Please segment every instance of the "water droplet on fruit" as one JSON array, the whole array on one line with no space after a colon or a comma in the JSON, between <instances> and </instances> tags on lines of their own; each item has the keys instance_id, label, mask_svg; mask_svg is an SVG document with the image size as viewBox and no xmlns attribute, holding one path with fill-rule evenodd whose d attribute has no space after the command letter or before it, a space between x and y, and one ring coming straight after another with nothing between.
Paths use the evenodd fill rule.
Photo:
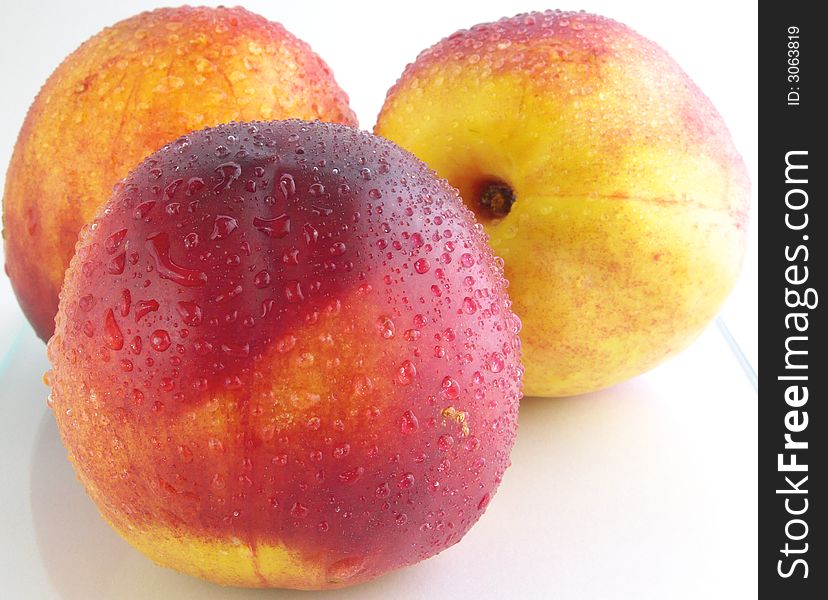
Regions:
<instances>
[{"instance_id":1,"label":"water droplet on fruit","mask_svg":"<svg viewBox=\"0 0 828 600\"><path fill-rule=\"evenodd\" d=\"M502 371L505 365L505 360L502 354L498 352L494 352L491 356L488 364L491 371L495 373L498 373Z\"/></svg>"},{"instance_id":2,"label":"water droplet on fruit","mask_svg":"<svg viewBox=\"0 0 828 600\"><path fill-rule=\"evenodd\" d=\"M171 341L169 334L166 330L160 329L153 332L150 338L150 344L157 352L162 352L169 348Z\"/></svg>"},{"instance_id":3,"label":"water droplet on fruit","mask_svg":"<svg viewBox=\"0 0 828 600\"><path fill-rule=\"evenodd\" d=\"M417 418L412 411L408 410L403 413L400 423L400 428L401 432L405 434L409 434L415 432L419 428L419 423Z\"/></svg>"},{"instance_id":4,"label":"water droplet on fruit","mask_svg":"<svg viewBox=\"0 0 828 600\"><path fill-rule=\"evenodd\" d=\"M408 385L413 381L417 373L415 365L409 360L405 360L398 369L397 376L398 382L402 385Z\"/></svg>"},{"instance_id":5,"label":"water droplet on fruit","mask_svg":"<svg viewBox=\"0 0 828 600\"><path fill-rule=\"evenodd\" d=\"M441 392L442 396L448 400L455 400L460 396L459 386L457 382L449 376L445 376L443 380L441 386Z\"/></svg>"},{"instance_id":6,"label":"water droplet on fruit","mask_svg":"<svg viewBox=\"0 0 828 600\"><path fill-rule=\"evenodd\" d=\"M298 303L305 299L301 283L299 281L293 280L287 282L284 288L285 297L289 303Z\"/></svg>"},{"instance_id":7,"label":"water droplet on fruit","mask_svg":"<svg viewBox=\"0 0 828 600\"><path fill-rule=\"evenodd\" d=\"M250 347L248 342L243 344L222 344L221 348L224 353L229 356L240 358L244 358L249 356L250 351Z\"/></svg>"},{"instance_id":8,"label":"water droplet on fruit","mask_svg":"<svg viewBox=\"0 0 828 600\"><path fill-rule=\"evenodd\" d=\"M169 199L173 198L179 186L184 180L180 178L173 181L166 186L164 190L165 195Z\"/></svg>"},{"instance_id":9,"label":"water droplet on fruit","mask_svg":"<svg viewBox=\"0 0 828 600\"><path fill-rule=\"evenodd\" d=\"M212 240L219 240L226 239L238 226L236 219L230 216L220 215L215 218L213 229L210 238Z\"/></svg>"},{"instance_id":10,"label":"water droplet on fruit","mask_svg":"<svg viewBox=\"0 0 828 600\"><path fill-rule=\"evenodd\" d=\"M478 510L484 510L487 506L490 501L490 494L486 493L481 499L478 504L477 506Z\"/></svg>"},{"instance_id":11,"label":"water droplet on fruit","mask_svg":"<svg viewBox=\"0 0 828 600\"><path fill-rule=\"evenodd\" d=\"M308 189L308 194L312 197L317 198L323 196L325 192L325 188L323 184L317 182L310 185Z\"/></svg>"},{"instance_id":12,"label":"water droplet on fruit","mask_svg":"<svg viewBox=\"0 0 828 600\"><path fill-rule=\"evenodd\" d=\"M428 272L430 268L430 265L427 259L422 258L415 261L414 266L415 271L419 274L424 274Z\"/></svg>"},{"instance_id":13,"label":"water droplet on fruit","mask_svg":"<svg viewBox=\"0 0 828 600\"><path fill-rule=\"evenodd\" d=\"M114 254L121 246L127 233L127 229L122 229L115 232L106 238L105 243L105 248L108 254Z\"/></svg>"},{"instance_id":14,"label":"water droplet on fruit","mask_svg":"<svg viewBox=\"0 0 828 600\"><path fill-rule=\"evenodd\" d=\"M125 268L126 258L126 252L122 252L117 255L108 263L107 268L107 272L114 275L118 275L123 273Z\"/></svg>"},{"instance_id":15,"label":"water droplet on fruit","mask_svg":"<svg viewBox=\"0 0 828 600\"><path fill-rule=\"evenodd\" d=\"M143 317L151 312L157 311L159 307L159 303L155 300L143 300L136 302L135 307L135 318L136 322L140 321L142 317Z\"/></svg>"},{"instance_id":16,"label":"water droplet on fruit","mask_svg":"<svg viewBox=\"0 0 828 600\"><path fill-rule=\"evenodd\" d=\"M415 483L415 478L413 474L409 472L405 473L398 479L397 484L400 489L407 489L411 487Z\"/></svg>"},{"instance_id":17,"label":"water droplet on fruit","mask_svg":"<svg viewBox=\"0 0 828 600\"><path fill-rule=\"evenodd\" d=\"M188 180L186 186L186 190L185 192L187 196L193 196L206 186L202 178L198 177L193 177Z\"/></svg>"},{"instance_id":18,"label":"water droplet on fruit","mask_svg":"<svg viewBox=\"0 0 828 600\"><path fill-rule=\"evenodd\" d=\"M80 309L85 312L89 312L93 308L95 303L95 299L92 294L88 294L81 297L78 303Z\"/></svg>"},{"instance_id":19,"label":"water droplet on fruit","mask_svg":"<svg viewBox=\"0 0 828 600\"><path fill-rule=\"evenodd\" d=\"M113 350L119 350L123 347L124 341L123 335L117 323L112 309L108 309L105 316L103 332L106 345Z\"/></svg>"},{"instance_id":20,"label":"water droplet on fruit","mask_svg":"<svg viewBox=\"0 0 828 600\"><path fill-rule=\"evenodd\" d=\"M152 210L157 203L154 201L147 201L140 204L135 208L134 213L134 217L137 219L144 219Z\"/></svg>"},{"instance_id":21,"label":"water droplet on fruit","mask_svg":"<svg viewBox=\"0 0 828 600\"><path fill-rule=\"evenodd\" d=\"M469 297L465 297L462 302L462 307L464 312L468 314L474 314L477 310L477 303L473 299Z\"/></svg>"},{"instance_id":22,"label":"water droplet on fruit","mask_svg":"<svg viewBox=\"0 0 828 600\"><path fill-rule=\"evenodd\" d=\"M131 292L127 289L122 289L121 296L119 306L121 316L124 317L128 316L131 306Z\"/></svg>"},{"instance_id":23,"label":"water droplet on fruit","mask_svg":"<svg viewBox=\"0 0 828 600\"><path fill-rule=\"evenodd\" d=\"M352 484L356 482L364 473L364 468L360 466L354 468L339 474L338 478L342 483L347 484Z\"/></svg>"},{"instance_id":24,"label":"water droplet on fruit","mask_svg":"<svg viewBox=\"0 0 828 600\"><path fill-rule=\"evenodd\" d=\"M266 270L260 270L254 277L254 284L257 288L261 289L265 288L269 286L271 282L271 277L270 273Z\"/></svg>"},{"instance_id":25,"label":"water droplet on fruit","mask_svg":"<svg viewBox=\"0 0 828 600\"><path fill-rule=\"evenodd\" d=\"M295 195L296 191L296 187L294 179L292 175L286 173L281 175L279 182L280 189L285 200L289 200Z\"/></svg>"},{"instance_id":26,"label":"water droplet on fruit","mask_svg":"<svg viewBox=\"0 0 828 600\"><path fill-rule=\"evenodd\" d=\"M395 330L395 325L393 321L390 317L386 316L382 316L377 319L377 328L380 334L384 339L388 339L394 336Z\"/></svg>"},{"instance_id":27,"label":"water droplet on fruit","mask_svg":"<svg viewBox=\"0 0 828 600\"><path fill-rule=\"evenodd\" d=\"M339 256L343 255L346 251L346 245L341 242L336 242L329 247L329 254L332 256Z\"/></svg>"},{"instance_id":28,"label":"water droplet on fruit","mask_svg":"<svg viewBox=\"0 0 828 600\"><path fill-rule=\"evenodd\" d=\"M454 438L450 435L441 435L438 439L438 447L443 451L448 451L453 447L454 443Z\"/></svg>"},{"instance_id":29,"label":"water droplet on fruit","mask_svg":"<svg viewBox=\"0 0 828 600\"><path fill-rule=\"evenodd\" d=\"M162 279L167 279L185 287L191 287L204 285L207 280L207 276L204 272L194 269L190 269L180 266L173 261L169 254L170 247L169 236L165 233L158 233L147 238L147 247L150 255L155 261L158 274Z\"/></svg>"},{"instance_id":30,"label":"water droplet on fruit","mask_svg":"<svg viewBox=\"0 0 828 600\"><path fill-rule=\"evenodd\" d=\"M241 169L240 165L234 162L228 162L218 165L214 170L214 172L220 175L222 179L213 189L217 192L223 189L227 189L241 176Z\"/></svg>"},{"instance_id":31,"label":"water droplet on fruit","mask_svg":"<svg viewBox=\"0 0 828 600\"><path fill-rule=\"evenodd\" d=\"M266 218L254 217L253 222L254 227L266 234L269 238L278 239L284 238L291 231L291 223L288 215L283 214L273 218Z\"/></svg>"},{"instance_id":32,"label":"water droplet on fruit","mask_svg":"<svg viewBox=\"0 0 828 600\"><path fill-rule=\"evenodd\" d=\"M200 306L194 301L180 301L177 305L177 310L184 323L189 326L197 326L201 324L202 320L202 312Z\"/></svg>"}]
</instances>

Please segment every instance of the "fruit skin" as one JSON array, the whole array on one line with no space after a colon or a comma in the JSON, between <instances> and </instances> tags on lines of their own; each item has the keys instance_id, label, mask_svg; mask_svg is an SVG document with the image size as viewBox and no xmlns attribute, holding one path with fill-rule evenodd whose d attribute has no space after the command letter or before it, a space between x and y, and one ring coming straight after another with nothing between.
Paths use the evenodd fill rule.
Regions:
<instances>
[{"instance_id":1,"label":"fruit skin","mask_svg":"<svg viewBox=\"0 0 828 600\"><path fill-rule=\"evenodd\" d=\"M664 50L620 23L591 14L550 11L517 16L456 33L423 52L389 91L374 131L410 150L454 185L483 221L495 253L503 258L515 312L522 318L526 395L568 396L600 389L644 372L686 347L714 316L736 280L744 253L750 181L723 121L710 102ZM516 201L505 218L493 218L477 206L483 187L490 180L506 182L515 193Z\"/></svg>"},{"instance_id":2,"label":"fruit skin","mask_svg":"<svg viewBox=\"0 0 828 600\"><path fill-rule=\"evenodd\" d=\"M141 163L118 187L98 218L82 233L62 291L55 336L49 341L51 405L77 474L104 517L127 540L158 563L223 584L317 589L353 584L429 557L458 541L483 512L510 461L520 395L519 322L510 311L500 264L492 255L482 231L454 191L412 155L385 140L339 125L287 121L217 126L181 138Z\"/></svg>"},{"instance_id":3,"label":"fruit skin","mask_svg":"<svg viewBox=\"0 0 828 600\"><path fill-rule=\"evenodd\" d=\"M16 144L6 176L3 222L7 271L21 306L40 338L47 341L53 331L59 291L81 226L91 220L99 207L109 198L114 184L139 162L167 142L193 130L234 120L301 118L357 124L345 93L338 87L327 65L305 44L279 25L240 8L201 8L182 7L145 12L108 27L81 45L49 77L29 110Z\"/></svg>"}]
</instances>

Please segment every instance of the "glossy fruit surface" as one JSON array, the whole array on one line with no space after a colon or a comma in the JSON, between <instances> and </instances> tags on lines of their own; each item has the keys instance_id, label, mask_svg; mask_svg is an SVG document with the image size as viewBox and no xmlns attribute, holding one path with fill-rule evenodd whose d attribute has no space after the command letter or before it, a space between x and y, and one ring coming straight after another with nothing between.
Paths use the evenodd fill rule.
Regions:
<instances>
[{"instance_id":1,"label":"glossy fruit surface","mask_svg":"<svg viewBox=\"0 0 828 600\"><path fill-rule=\"evenodd\" d=\"M240 8L179 7L142 13L104 29L70 54L48 79L26 115L7 173L3 202L3 222L7 271L23 310L41 339L48 340L53 331L59 291L81 227L91 219L111 195L114 184L139 162L169 141L194 130L234 120L301 118L356 124L356 118L326 64L306 45L277 24Z\"/></svg>"},{"instance_id":2,"label":"glossy fruit surface","mask_svg":"<svg viewBox=\"0 0 828 600\"><path fill-rule=\"evenodd\" d=\"M618 22L591 14L552 11L520 15L455 33L422 53L389 92L374 131L410 150L461 191L462 198L484 224L495 253L503 258L514 308L522 320L526 395L566 396L600 389L642 373L686 347L713 318L738 277L745 244L750 189L745 167L720 116L701 91L663 49Z\"/></svg>"},{"instance_id":3,"label":"glossy fruit surface","mask_svg":"<svg viewBox=\"0 0 828 600\"><path fill-rule=\"evenodd\" d=\"M224 125L183 136L146 160L121 183L101 214L83 232L62 293L56 332L49 345L53 410L76 471L105 518L133 545L161 564L227 585L321 588L356 583L425 558L457 542L482 514L508 465L515 432L521 378L518 321L510 311L500 264L455 192L414 157L386 140L340 125L284 121Z\"/></svg>"}]
</instances>

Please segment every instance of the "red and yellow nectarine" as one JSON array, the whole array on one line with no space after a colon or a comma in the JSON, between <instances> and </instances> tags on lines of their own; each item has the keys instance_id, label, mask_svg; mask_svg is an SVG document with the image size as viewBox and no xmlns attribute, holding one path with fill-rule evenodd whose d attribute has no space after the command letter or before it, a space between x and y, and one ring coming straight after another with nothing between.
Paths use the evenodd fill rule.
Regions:
<instances>
[{"instance_id":1,"label":"red and yellow nectarine","mask_svg":"<svg viewBox=\"0 0 828 600\"><path fill-rule=\"evenodd\" d=\"M310 48L279 25L240 8L198 8L182 7L142 13L103 30L74 51L50 76L28 112L10 162L5 183L3 221L7 271L24 312L41 338L47 340L52 334L60 287L81 227L110 196L113 185L144 158L170 140L196 129L230 121L295 117L356 124L346 96L336 84L328 67Z\"/></svg>"},{"instance_id":2,"label":"red and yellow nectarine","mask_svg":"<svg viewBox=\"0 0 828 600\"><path fill-rule=\"evenodd\" d=\"M620 23L589 14L552 11L517 16L456 33L421 54L389 92L374 131L412 151L456 187L487 228L495 252L503 258L516 313L522 318L527 395L564 396L600 389L643 372L686 347L715 315L738 275L744 250L750 190L746 169L719 114L704 95L664 50Z\"/></svg>"},{"instance_id":3,"label":"red and yellow nectarine","mask_svg":"<svg viewBox=\"0 0 828 600\"><path fill-rule=\"evenodd\" d=\"M63 287L55 334L49 344L51 401L61 434L79 477L107 521L132 544L160 564L224 584L321 588L353 584L425 558L457 542L481 515L507 468L515 431L521 380L519 322L511 312L500 265L457 193L413 156L389 142L341 125L284 121L225 125L184 136L147 159L121 183L97 219L83 231Z\"/></svg>"}]
</instances>

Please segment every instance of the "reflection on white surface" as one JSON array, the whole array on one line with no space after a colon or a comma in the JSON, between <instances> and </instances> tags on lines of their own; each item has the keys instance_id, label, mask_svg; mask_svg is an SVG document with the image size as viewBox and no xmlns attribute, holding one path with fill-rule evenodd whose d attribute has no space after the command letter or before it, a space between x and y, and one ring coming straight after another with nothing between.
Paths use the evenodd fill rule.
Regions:
<instances>
[{"instance_id":1,"label":"reflection on white surface","mask_svg":"<svg viewBox=\"0 0 828 600\"><path fill-rule=\"evenodd\" d=\"M651 598L751 598L756 596L756 395L716 329L711 327L686 353L647 375L604 392L568 399L525 399L521 407L519 436L504 482L482 519L459 544L428 561L358 587L323 594L335 598ZM28 331L0 380L0 450L4 459L4 486L0 487L3 572L9 598L118 599L308 598L303 592L224 589L156 566L110 531L74 477L45 401L47 391L39 379L46 366L43 345Z\"/></svg>"}]
</instances>

